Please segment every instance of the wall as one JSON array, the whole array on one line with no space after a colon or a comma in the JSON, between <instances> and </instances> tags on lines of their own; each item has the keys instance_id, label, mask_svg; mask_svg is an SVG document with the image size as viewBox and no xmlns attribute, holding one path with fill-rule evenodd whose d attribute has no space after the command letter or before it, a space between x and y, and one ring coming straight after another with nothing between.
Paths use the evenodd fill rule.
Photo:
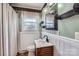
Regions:
<instances>
[{"instance_id":1,"label":"wall","mask_svg":"<svg viewBox=\"0 0 79 59\"><path fill-rule=\"evenodd\" d=\"M40 14L39 13L27 12L27 11L21 11L22 12L20 17L22 18L20 20L22 23L19 24L22 26L21 28L22 29L19 34L20 36L19 37L20 37L20 40L19 40L19 50L26 50L26 49L29 45L33 45L34 44L34 40L39 39L40 36L40 31L39 31L39 22L40 22L40 17L39 18ZM23 21L25 18L26 20L29 19L27 17L29 15L29 18L32 18L32 19L35 18L37 20L37 26L36 27L37 29L34 30L25 30L23 28L24 25L23 25ZM30 14L32 14L30 15ZM31 15L33 15L31 16ZM22 26L23 25L23 26Z\"/></svg>"},{"instance_id":2,"label":"wall","mask_svg":"<svg viewBox=\"0 0 79 59\"><path fill-rule=\"evenodd\" d=\"M42 35L47 35L49 39L49 42L53 44L54 46L54 56L79 56L79 41L74 39L69 38L57 35L45 32L42 32Z\"/></svg>"},{"instance_id":3,"label":"wall","mask_svg":"<svg viewBox=\"0 0 79 59\"><path fill-rule=\"evenodd\" d=\"M59 35L59 31L53 30L45 30L41 32L47 32L53 34Z\"/></svg>"},{"instance_id":4,"label":"wall","mask_svg":"<svg viewBox=\"0 0 79 59\"><path fill-rule=\"evenodd\" d=\"M60 15L72 9L73 9L73 3L58 3L58 14Z\"/></svg>"},{"instance_id":5,"label":"wall","mask_svg":"<svg viewBox=\"0 0 79 59\"><path fill-rule=\"evenodd\" d=\"M19 50L26 50L27 47L34 44L34 40L40 39L39 38L39 34L40 36L39 31L34 31L32 32L20 32L20 45Z\"/></svg>"},{"instance_id":6,"label":"wall","mask_svg":"<svg viewBox=\"0 0 79 59\"><path fill-rule=\"evenodd\" d=\"M72 16L72 17L61 20L58 21L58 29L61 36L67 36L65 37L75 38L75 32L79 32L79 15L74 15L76 16ZM58 14L62 14L72 9L73 8L73 4L71 3L63 3L63 7L62 8L58 8Z\"/></svg>"},{"instance_id":7,"label":"wall","mask_svg":"<svg viewBox=\"0 0 79 59\"><path fill-rule=\"evenodd\" d=\"M8 9L9 7L9 36L10 42L9 40L10 44L10 55L16 55L17 51L17 28L18 30L17 23L18 25L17 20L18 20L16 12L14 11L12 7L9 6Z\"/></svg>"},{"instance_id":8,"label":"wall","mask_svg":"<svg viewBox=\"0 0 79 59\"><path fill-rule=\"evenodd\" d=\"M79 32L75 32L75 39L79 40Z\"/></svg>"}]
</instances>

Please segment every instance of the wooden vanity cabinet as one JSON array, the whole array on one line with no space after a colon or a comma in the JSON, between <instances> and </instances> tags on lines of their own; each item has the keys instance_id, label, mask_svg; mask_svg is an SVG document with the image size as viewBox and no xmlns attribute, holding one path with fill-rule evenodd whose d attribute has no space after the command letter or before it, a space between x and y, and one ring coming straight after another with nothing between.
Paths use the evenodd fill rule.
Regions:
<instances>
[{"instance_id":1,"label":"wooden vanity cabinet","mask_svg":"<svg viewBox=\"0 0 79 59\"><path fill-rule=\"evenodd\" d=\"M54 47L52 46L46 46L48 47L44 47L36 48L35 53L36 56L53 56L54 54L53 55L54 49Z\"/></svg>"}]
</instances>

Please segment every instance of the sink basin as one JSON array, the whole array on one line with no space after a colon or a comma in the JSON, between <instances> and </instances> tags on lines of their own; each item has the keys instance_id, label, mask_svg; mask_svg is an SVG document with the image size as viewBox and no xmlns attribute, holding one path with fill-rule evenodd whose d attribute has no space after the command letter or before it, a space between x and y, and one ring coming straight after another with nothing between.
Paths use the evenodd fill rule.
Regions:
<instances>
[{"instance_id":1,"label":"sink basin","mask_svg":"<svg viewBox=\"0 0 79 59\"><path fill-rule=\"evenodd\" d=\"M46 42L46 41L42 39L37 39L39 40L35 40L36 48L44 47L48 46L52 46L53 44L49 42Z\"/></svg>"},{"instance_id":2,"label":"sink basin","mask_svg":"<svg viewBox=\"0 0 79 59\"><path fill-rule=\"evenodd\" d=\"M37 42L42 43L46 43L45 39L40 39L36 40Z\"/></svg>"}]
</instances>

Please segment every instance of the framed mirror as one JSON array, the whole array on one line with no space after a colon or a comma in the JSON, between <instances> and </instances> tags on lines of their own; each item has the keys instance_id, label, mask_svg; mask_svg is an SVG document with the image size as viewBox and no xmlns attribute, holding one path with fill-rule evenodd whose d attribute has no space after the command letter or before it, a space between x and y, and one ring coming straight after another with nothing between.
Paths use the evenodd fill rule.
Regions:
<instances>
[{"instance_id":1,"label":"framed mirror","mask_svg":"<svg viewBox=\"0 0 79 59\"><path fill-rule=\"evenodd\" d=\"M45 19L47 20L45 22L46 26L46 30L53 30L54 28L54 15L50 14L47 14Z\"/></svg>"},{"instance_id":2,"label":"framed mirror","mask_svg":"<svg viewBox=\"0 0 79 59\"><path fill-rule=\"evenodd\" d=\"M46 30L58 30L58 18L57 17L58 16L58 12L57 12L57 4L55 4L55 5L53 4L52 6L49 7L49 11L47 13L45 17L45 25L46 25ZM54 5L54 6L53 5Z\"/></svg>"}]
</instances>

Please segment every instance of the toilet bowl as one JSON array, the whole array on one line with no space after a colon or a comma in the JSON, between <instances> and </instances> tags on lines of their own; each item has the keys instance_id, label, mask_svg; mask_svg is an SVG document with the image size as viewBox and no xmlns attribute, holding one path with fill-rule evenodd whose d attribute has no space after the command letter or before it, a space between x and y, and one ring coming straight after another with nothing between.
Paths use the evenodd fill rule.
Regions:
<instances>
[{"instance_id":1,"label":"toilet bowl","mask_svg":"<svg viewBox=\"0 0 79 59\"><path fill-rule=\"evenodd\" d=\"M35 46L34 45L30 45L27 47L28 55L29 56L34 56L35 55L34 51L35 53Z\"/></svg>"}]
</instances>

